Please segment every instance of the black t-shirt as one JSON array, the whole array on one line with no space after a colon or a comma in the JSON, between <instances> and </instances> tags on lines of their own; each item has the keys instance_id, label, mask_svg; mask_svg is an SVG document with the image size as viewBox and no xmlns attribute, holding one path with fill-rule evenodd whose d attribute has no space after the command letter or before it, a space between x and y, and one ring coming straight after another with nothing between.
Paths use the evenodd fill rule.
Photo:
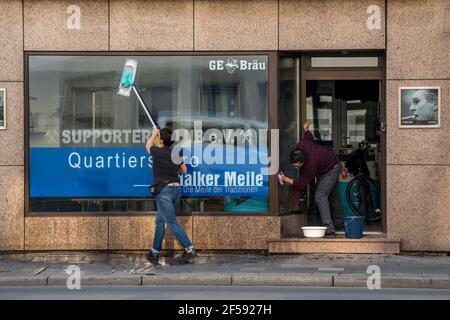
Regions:
<instances>
[{"instance_id":1,"label":"black t-shirt","mask_svg":"<svg viewBox=\"0 0 450 320\"><path fill-rule=\"evenodd\" d=\"M166 182L170 183L175 182L179 182L179 178L178 173L179 169L179 165L173 163L171 158L172 148L168 147L162 147L160 148L153 146L149 149L153 160L153 172L154 182Z\"/></svg>"}]
</instances>

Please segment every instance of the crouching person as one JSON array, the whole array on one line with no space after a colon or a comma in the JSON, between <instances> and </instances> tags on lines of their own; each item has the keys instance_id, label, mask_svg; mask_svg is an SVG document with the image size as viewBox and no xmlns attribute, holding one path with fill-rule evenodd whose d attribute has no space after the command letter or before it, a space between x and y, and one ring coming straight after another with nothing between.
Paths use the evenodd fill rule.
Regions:
<instances>
[{"instance_id":1,"label":"crouching person","mask_svg":"<svg viewBox=\"0 0 450 320\"><path fill-rule=\"evenodd\" d=\"M193 245L184 230L178 223L176 217L176 207L180 199L181 194L181 190L178 173L187 174L187 168L184 163L178 164L173 163L171 156L173 148L171 148L173 141L171 140L172 132L171 128L165 128L161 130L160 135L161 148L155 147L154 142L159 132L158 128L154 128L151 136L146 144L146 148L149 154L151 154L153 161L153 174L154 182L152 186L157 191L156 198L157 211L155 219L155 230L154 234L153 245L146 258L153 264L159 264L159 255L161 250L165 232L165 225L167 225L175 237L185 250L180 259L180 263L188 263L190 259L196 257L196 252Z\"/></svg>"},{"instance_id":2,"label":"crouching person","mask_svg":"<svg viewBox=\"0 0 450 320\"><path fill-rule=\"evenodd\" d=\"M318 180L314 197L320 214L323 225L327 227L326 236L331 237L336 235L335 230L343 227L343 211L341 202L339 196L339 177L342 167L334 152L316 144L315 144L313 135L309 130L309 123L305 121L304 126L305 134L303 139L298 143L297 148L290 153L290 162L292 166L303 171L303 172L298 182L286 176L282 176L282 180L289 185L301 190L317 176Z\"/></svg>"}]
</instances>

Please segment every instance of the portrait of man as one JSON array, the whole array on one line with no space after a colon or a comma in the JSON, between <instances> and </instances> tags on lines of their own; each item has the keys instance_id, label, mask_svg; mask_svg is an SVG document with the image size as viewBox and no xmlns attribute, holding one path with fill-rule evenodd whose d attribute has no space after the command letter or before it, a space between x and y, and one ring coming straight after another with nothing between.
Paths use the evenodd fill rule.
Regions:
<instances>
[{"instance_id":1,"label":"portrait of man","mask_svg":"<svg viewBox=\"0 0 450 320\"><path fill-rule=\"evenodd\" d=\"M440 127L440 87L408 87L406 88L400 88L399 97L400 95L399 108L399 122L400 127Z\"/></svg>"},{"instance_id":2,"label":"portrait of man","mask_svg":"<svg viewBox=\"0 0 450 320\"><path fill-rule=\"evenodd\" d=\"M6 93L5 89L0 89L0 129L6 129Z\"/></svg>"}]
</instances>

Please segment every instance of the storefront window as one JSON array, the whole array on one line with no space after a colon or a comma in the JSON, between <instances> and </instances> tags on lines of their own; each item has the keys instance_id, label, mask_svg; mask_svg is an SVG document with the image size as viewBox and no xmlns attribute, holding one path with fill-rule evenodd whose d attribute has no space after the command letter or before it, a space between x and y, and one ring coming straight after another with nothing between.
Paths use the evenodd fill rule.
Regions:
<instances>
[{"instance_id":1,"label":"storefront window","mask_svg":"<svg viewBox=\"0 0 450 320\"><path fill-rule=\"evenodd\" d=\"M152 159L146 152L144 145L151 131L150 123L134 95L128 98L116 94L125 58L132 58L138 61L138 70L135 83L152 114L161 128L168 126L174 130L181 129L192 134L202 133L205 139L201 142L203 151L211 141L205 138L209 128L221 132L224 154L233 149L235 153L226 163L191 163L192 158L186 159L189 169L188 175L181 180L184 185L180 210L186 212L268 212L268 176L260 176L259 172L267 155L267 141L260 136L268 129L268 59L267 55L214 56L62 56L30 55L28 59L29 99L29 181L30 212L146 212L155 210L155 204L147 189L152 180ZM235 162L241 148L244 152L244 161ZM207 174L218 178L210 185ZM255 142L248 138L248 133L255 133ZM242 136L249 141L238 142Z\"/></svg>"}]
</instances>

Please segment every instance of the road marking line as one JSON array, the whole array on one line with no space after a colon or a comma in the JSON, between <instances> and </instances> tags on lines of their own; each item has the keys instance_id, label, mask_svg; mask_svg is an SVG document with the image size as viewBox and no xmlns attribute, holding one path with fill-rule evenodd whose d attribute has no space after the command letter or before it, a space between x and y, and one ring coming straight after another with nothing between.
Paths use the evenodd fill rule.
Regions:
<instances>
[{"instance_id":1,"label":"road marking line","mask_svg":"<svg viewBox=\"0 0 450 320\"><path fill-rule=\"evenodd\" d=\"M344 268L318 268L319 271L331 272L335 272L344 271Z\"/></svg>"},{"instance_id":2,"label":"road marking line","mask_svg":"<svg viewBox=\"0 0 450 320\"><path fill-rule=\"evenodd\" d=\"M281 268L298 268L309 269L326 268L330 268L333 266L329 265L322 265L314 264L316 265L306 264L281 264Z\"/></svg>"},{"instance_id":3,"label":"road marking line","mask_svg":"<svg viewBox=\"0 0 450 320\"><path fill-rule=\"evenodd\" d=\"M254 268L241 268L240 271L265 271L266 269L267 268L260 267L256 267Z\"/></svg>"}]
</instances>

